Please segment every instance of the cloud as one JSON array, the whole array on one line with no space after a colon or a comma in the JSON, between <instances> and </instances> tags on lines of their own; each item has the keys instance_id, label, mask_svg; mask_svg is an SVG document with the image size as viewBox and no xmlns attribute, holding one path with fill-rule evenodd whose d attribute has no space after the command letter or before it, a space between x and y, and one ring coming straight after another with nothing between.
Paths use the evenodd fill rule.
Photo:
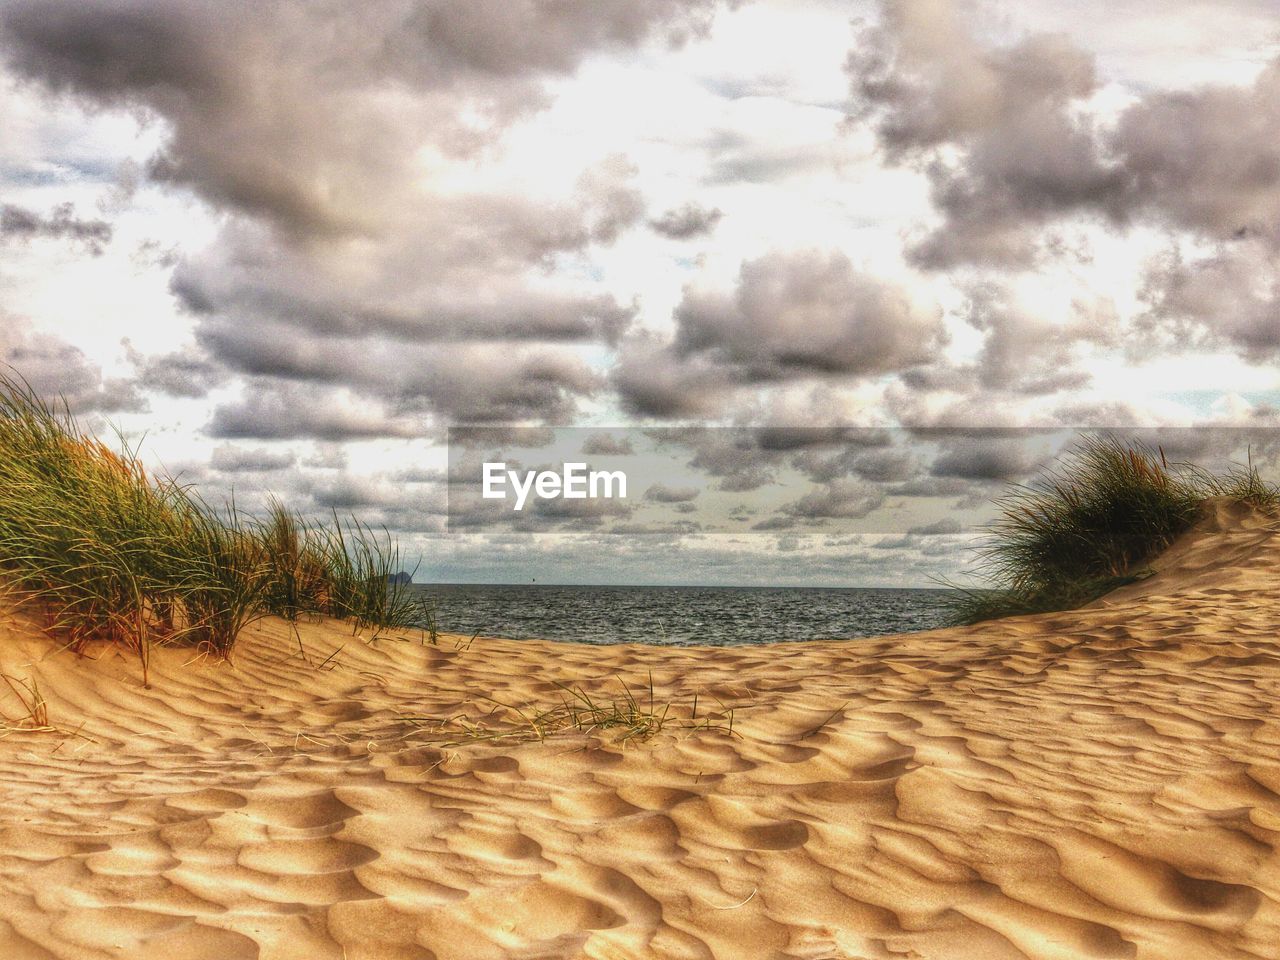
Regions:
<instances>
[{"instance_id":1,"label":"cloud","mask_svg":"<svg viewBox=\"0 0 1280 960\"><path fill-rule=\"evenodd\" d=\"M884 492L877 486L849 478L837 478L783 507L783 513L804 521L823 520L831 518L854 519L865 517L884 502Z\"/></svg>"},{"instance_id":2,"label":"cloud","mask_svg":"<svg viewBox=\"0 0 1280 960\"><path fill-rule=\"evenodd\" d=\"M655 232L670 239L684 240L706 235L712 232L723 216L722 210L715 208L707 208L695 203L688 203L680 207L671 209L648 222Z\"/></svg>"},{"instance_id":3,"label":"cloud","mask_svg":"<svg viewBox=\"0 0 1280 960\"><path fill-rule=\"evenodd\" d=\"M125 347L128 356L136 371L136 382L140 388L174 397L199 398L206 396L213 389L226 383L229 378L229 371L197 350L176 351L160 355L146 355L137 350L132 343L126 340Z\"/></svg>"},{"instance_id":4,"label":"cloud","mask_svg":"<svg viewBox=\"0 0 1280 960\"><path fill-rule=\"evenodd\" d=\"M974 492L975 488L973 483L958 476L949 475L947 476L929 476L913 478L885 489L886 494L893 496L928 498L953 497L970 497Z\"/></svg>"},{"instance_id":5,"label":"cloud","mask_svg":"<svg viewBox=\"0 0 1280 960\"><path fill-rule=\"evenodd\" d=\"M792 516L775 515L763 520L759 521L751 525L751 530L760 532L787 531L794 529L798 524L798 520Z\"/></svg>"},{"instance_id":6,"label":"cloud","mask_svg":"<svg viewBox=\"0 0 1280 960\"><path fill-rule=\"evenodd\" d=\"M914 261L928 268L947 268L970 263L1000 268L1028 267L1043 250L1043 228L1066 216L1088 215L1121 229L1140 219L1218 240L1261 234L1280 244L1280 60L1269 65L1250 86L1205 86L1192 90L1148 90L1111 120L1099 117L1090 102L1102 89L1093 56L1060 34L1036 33L1006 44L982 44L961 0L882 0L880 23L865 31L845 65L852 83L852 118L873 123L880 144L891 163L916 164L926 173L943 223L910 250Z\"/></svg>"},{"instance_id":7,"label":"cloud","mask_svg":"<svg viewBox=\"0 0 1280 960\"><path fill-rule=\"evenodd\" d=\"M1122 114L1106 144L1128 175L1127 204L1133 209L1158 218L1169 225L1220 240L1252 236L1264 236L1273 247L1280 246L1280 60L1263 70L1252 85L1246 87L1210 86L1188 91L1152 91Z\"/></svg>"},{"instance_id":8,"label":"cloud","mask_svg":"<svg viewBox=\"0 0 1280 960\"><path fill-rule=\"evenodd\" d=\"M102 369L79 348L58 336L33 329L27 321L0 313L0 373L7 366L28 383L38 396L51 403L64 402L72 414L92 413L140 412L147 409L146 402L133 382L126 379L104 376Z\"/></svg>"},{"instance_id":9,"label":"cloud","mask_svg":"<svg viewBox=\"0 0 1280 960\"><path fill-rule=\"evenodd\" d=\"M337 477L320 480L311 485L309 492L316 506L324 510L352 511L375 507L393 506L399 497L396 492L388 483L373 479L344 474Z\"/></svg>"},{"instance_id":10,"label":"cloud","mask_svg":"<svg viewBox=\"0 0 1280 960\"><path fill-rule=\"evenodd\" d=\"M774 253L743 263L735 288L729 293L687 288L675 312L675 338L667 342L648 332L623 341L611 378L626 408L637 414L669 417L711 415L719 411L736 388L801 379L850 378L896 372L931 360L946 338L939 307L922 303L905 289L859 271L840 253Z\"/></svg>"},{"instance_id":11,"label":"cloud","mask_svg":"<svg viewBox=\"0 0 1280 960\"><path fill-rule=\"evenodd\" d=\"M943 450L932 463L931 472L934 477L968 480L1014 480L1023 478L1035 470L1039 463L1023 437L961 437L944 441Z\"/></svg>"},{"instance_id":12,"label":"cloud","mask_svg":"<svg viewBox=\"0 0 1280 960\"><path fill-rule=\"evenodd\" d=\"M91 110L115 110L160 120L161 146L145 168L150 181L192 192L223 216L214 242L179 259L171 283L213 365L244 371L252 328L263 326L301 351L327 352L338 339L352 355L392 356L400 347L457 343L458 364L437 356L432 367L441 389L413 389L438 418L565 417L589 379L562 356L508 348L510 342L616 345L630 325L637 305L616 299L588 270L556 269L644 222L645 202L635 183L636 167L623 155L581 159L581 173L563 189L531 191L524 180L442 176L470 162L500 157L507 131L550 103L550 87L597 53L623 54L650 44L678 45L707 32L717 0L577 0L519 3L502 0L374 0L359 7L274 0L228 8L215 0L110 0L90 5L18 0L0 8L0 52L11 75ZM158 388L175 395L194 396L217 371L194 364L188 382L150 367ZM354 379L345 384L381 399L386 394ZM12 233L31 221L11 215Z\"/></svg>"},{"instance_id":13,"label":"cloud","mask_svg":"<svg viewBox=\"0 0 1280 960\"><path fill-rule=\"evenodd\" d=\"M545 103L542 82L571 73L592 52L635 48L655 36L677 44L707 29L716 4L710 0L669 0L640 4L617 0L577 0L513 4L500 0L436 0L408 5L392 0L372 0L355 8L327 3L293 3L274 0L238 5L233 17L218 0L110 0L90 5L69 5L47 0L17 0L0 13L5 56L13 72L93 105L146 110L166 120L172 135L150 166L152 176L192 188L214 204L265 217L296 233L357 232L394 204L402 191L386 191L389 182L407 185L416 147L415 131L429 130L446 148L467 149L492 137L514 118Z\"/></svg>"},{"instance_id":14,"label":"cloud","mask_svg":"<svg viewBox=\"0 0 1280 960\"><path fill-rule=\"evenodd\" d=\"M209 465L215 471L232 474L273 472L289 469L297 464L296 454L285 450L275 451L262 448L247 448L223 443L214 448Z\"/></svg>"},{"instance_id":15,"label":"cloud","mask_svg":"<svg viewBox=\"0 0 1280 960\"><path fill-rule=\"evenodd\" d=\"M223 328L265 319L290 328L292 336L360 335L371 339L413 341L515 340L617 342L630 322L635 309L600 291L575 287L541 276L551 259L591 243L594 229L616 230L616 224L601 227L590 210L498 195L441 199L378 238L313 245L282 244L268 228L244 223L227 226L214 248L180 262L172 277L174 293L212 338Z\"/></svg>"},{"instance_id":16,"label":"cloud","mask_svg":"<svg viewBox=\"0 0 1280 960\"><path fill-rule=\"evenodd\" d=\"M1078 210L1115 212L1126 182L1123 173L1100 159L1093 125L1079 107L1099 89L1093 58L1060 35L1037 34L1004 46L985 47L976 40L957 0L883 0L879 25L865 32L846 63L854 91L854 117L873 120L881 144L891 163L920 162L928 175L935 203L945 223L913 248L913 260L926 267L943 268L969 262L1003 266L1025 266L1032 260L1036 229L1060 214ZM959 160L949 163L943 147L959 151Z\"/></svg>"},{"instance_id":17,"label":"cloud","mask_svg":"<svg viewBox=\"0 0 1280 960\"><path fill-rule=\"evenodd\" d=\"M892 372L929 360L944 338L940 309L916 303L908 291L857 271L843 254L800 253L774 254L742 264L737 289L729 295L688 290L676 312L678 328L674 348L678 355L708 355L747 382L759 382L812 374L862 375Z\"/></svg>"},{"instance_id":18,"label":"cloud","mask_svg":"<svg viewBox=\"0 0 1280 960\"><path fill-rule=\"evenodd\" d=\"M1072 320L1064 323L1054 323L1017 303L1006 289L994 283L975 283L969 287L964 317L972 326L986 335L971 374L984 389L1032 395L1055 393L1088 385L1091 376L1077 364L1076 346L1087 343L1113 347L1119 340L1120 322L1114 311L1103 306L1090 310L1077 302Z\"/></svg>"},{"instance_id":19,"label":"cloud","mask_svg":"<svg viewBox=\"0 0 1280 960\"><path fill-rule=\"evenodd\" d=\"M662 434L670 441L687 446L693 451L687 466L718 478L717 488L725 491L736 492L752 491L776 481L777 472L782 460L780 452L761 449L753 431L737 429L711 429L668 431Z\"/></svg>"},{"instance_id":20,"label":"cloud","mask_svg":"<svg viewBox=\"0 0 1280 960\"><path fill-rule=\"evenodd\" d=\"M733 387L729 372L706 357L680 357L674 353L669 342L649 331L642 331L624 341L608 377L626 411L641 416L671 419L715 415L720 411Z\"/></svg>"},{"instance_id":21,"label":"cloud","mask_svg":"<svg viewBox=\"0 0 1280 960\"><path fill-rule=\"evenodd\" d=\"M665 504L678 504L687 503L697 498L700 491L693 487L674 487L661 483L657 483L650 486L644 493L644 499Z\"/></svg>"},{"instance_id":22,"label":"cloud","mask_svg":"<svg viewBox=\"0 0 1280 960\"><path fill-rule=\"evenodd\" d=\"M1142 293L1149 309L1136 322L1137 330L1157 340L1162 338L1183 349L1210 349L1228 345L1255 363L1274 358L1280 349L1280 253L1255 240L1219 248L1207 256L1189 258L1174 250L1152 262L1146 273Z\"/></svg>"},{"instance_id":23,"label":"cloud","mask_svg":"<svg viewBox=\"0 0 1280 960\"><path fill-rule=\"evenodd\" d=\"M631 455L635 453L633 445L630 438L625 436L619 438L612 434L603 432L590 434L584 442L581 451L584 455L615 456Z\"/></svg>"},{"instance_id":24,"label":"cloud","mask_svg":"<svg viewBox=\"0 0 1280 960\"><path fill-rule=\"evenodd\" d=\"M534 420L564 421L572 415L578 398L592 395L603 382L573 351L558 347L507 346L500 349L485 343L419 344L341 336L298 339L270 323L238 324L222 321L201 327L197 334L202 344L225 365L244 375L348 388L374 404L383 404L393 411L426 420L428 413L439 413L458 423Z\"/></svg>"},{"instance_id":25,"label":"cloud","mask_svg":"<svg viewBox=\"0 0 1280 960\"><path fill-rule=\"evenodd\" d=\"M0 241L28 241L34 239L68 239L79 244L92 255L100 256L113 237L113 227L102 219L83 219L76 216L74 205L70 203L57 204L48 215L41 215L27 208L12 204L0 204Z\"/></svg>"},{"instance_id":26,"label":"cloud","mask_svg":"<svg viewBox=\"0 0 1280 960\"><path fill-rule=\"evenodd\" d=\"M387 437L415 438L425 433L424 425L410 418L393 416L383 405L354 398L348 393L311 384L262 380L251 383L239 400L218 405L205 431L212 437L223 439L252 439L275 440L307 438L331 441L343 441Z\"/></svg>"},{"instance_id":27,"label":"cloud","mask_svg":"<svg viewBox=\"0 0 1280 960\"><path fill-rule=\"evenodd\" d=\"M856 476L865 480L879 483L900 482L918 473L919 467L915 454L907 449L894 447L870 450L847 449L834 456L823 459L797 459L797 463L815 482L827 482L841 476Z\"/></svg>"},{"instance_id":28,"label":"cloud","mask_svg":"<svg viewBox=\"0 0 1280 960\"><path fill-rule=\"evenodd\" d=\"M946 535L960 533L963 529L963 525L953 518L944 518L928 524L910 527L907 534L915 536Z\"/></svg>"},{"instance_id":29,"label":"cloud","mask_svg":"<svg viewBox=\"0 0 1280 960\"><path fill-rule=\"evenodd\" d=\"M774 403L764 411L766 425L753 428L752 432L757 444L764 450L788 451L839 446L850 448L865 448L882 447L892 442L889 431L883 429L854 427L841 425L823 426L810 425L802 426L783 425L776 422L775 418L785 421L793 417L812 422L831 402L831 398L823 395L824 391L806 399L813 402L790 403L786 402Z\"/></svg>"}]
</instances>

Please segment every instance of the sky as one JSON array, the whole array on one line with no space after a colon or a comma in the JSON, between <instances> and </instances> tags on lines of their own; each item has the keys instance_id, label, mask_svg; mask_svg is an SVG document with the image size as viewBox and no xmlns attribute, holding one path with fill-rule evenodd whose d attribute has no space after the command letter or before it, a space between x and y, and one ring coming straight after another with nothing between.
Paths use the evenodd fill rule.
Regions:
<instances>
[{"instance_id":1,"label":"sky","mask_svg":"<svg viewBox=\"0 0 1280 960\"><path fill-rule=\"evenodd\" d=\"M421 581L921 585L965 573L993 497L1046 465L1045 439L1097 428L1147 438L1198 462L1253 455L1269 469L1280 388L1280 9L1273 0L1128 0L1002 4L962 0L364 0L0 0L0 357L47 397L63 396L85 429L116 432L150 465L253 510L273 493L306 515L353 514L393 532ZM573 437L607 463L609 442L665 445L672 476L649 471L630 505L547 513L537 529L450 516L449 472L511 444L508 427L546 430L548 456ZM491 428L491 447L449 445L451 426Z\"/></svg>"}]
</instances>

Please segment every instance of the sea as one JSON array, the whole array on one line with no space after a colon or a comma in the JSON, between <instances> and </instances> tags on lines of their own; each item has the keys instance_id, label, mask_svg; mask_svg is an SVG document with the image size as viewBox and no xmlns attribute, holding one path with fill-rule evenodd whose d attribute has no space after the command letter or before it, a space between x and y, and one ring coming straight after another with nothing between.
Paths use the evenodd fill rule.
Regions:
<instances>
[{"instance_id":1,"label":"sea","mask_svg":"<svg viewBox=\"0 0 1280 960\"><path fill-rule=\"evenodd\" d=\"M732 646L783 641L857 638L946 627L949 616L947 601L951 591L939 589L751 587L491 585L413 585L412 590L430 601L439 632L517 639L536 638L596 644L637 642L678 646Z\"/></svg>"}]
</instances>

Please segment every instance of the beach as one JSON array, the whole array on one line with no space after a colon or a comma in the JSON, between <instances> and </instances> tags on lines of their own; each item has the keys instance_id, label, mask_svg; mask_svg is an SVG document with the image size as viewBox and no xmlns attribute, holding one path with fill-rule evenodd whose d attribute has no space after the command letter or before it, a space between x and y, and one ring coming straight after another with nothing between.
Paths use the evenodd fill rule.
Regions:
<instances>
[{"instance_id":1,"label":"beach","mask_svg":"<svg viewBox=\"0 0 1280 960\"><path fill-rule=\"evenodd\" d=\"M146 688L135 659L112 647L60 650L23 611L9 610L0 626L0 671L36 686L47 704L47 729L24 730L15 696L0 701L9 720L0 743L0 955L15 960L122 957L173 960L457 960L582 958L1044 960L1099 958L1226 960L1280 957L1280 525L1259 509L1222 503L1151 565L1158 572L1083 609L882 639L713 648L595 646L387 632L378 638L334 620L291 626L271 618L246 628L229 663L185 649L155 649ZM567 689L614 697L625 681L647 709L651 681L656 711L669 703L671 722L649 739L566 729L535 738L493 705L554 705ZM444 744L442 730L463 731L460 714L490 737ZM687 722L695 694L705 729Z\"/></svg>"},{"instance_id":2,"label":"beach","mask_svg":"<svg viewBox=\"0 0 1280 960\"><path fill-rule=\"evenodd\" d=\"M1280 960L1280 0L990 3L967 0L254 0L0 0L0 960Z\"/></svg>"}]
</instances>

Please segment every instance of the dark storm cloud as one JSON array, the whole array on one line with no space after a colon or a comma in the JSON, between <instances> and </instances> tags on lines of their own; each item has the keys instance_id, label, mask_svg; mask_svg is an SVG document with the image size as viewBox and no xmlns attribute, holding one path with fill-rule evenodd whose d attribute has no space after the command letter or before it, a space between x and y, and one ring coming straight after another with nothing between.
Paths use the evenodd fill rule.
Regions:
<instances>
[{"instance_id":1,"label":"dark storm cloud","mask_svg":"<svg viewBox=\"0 0 1280 960\"><path fill-rule=\"evenodd\" d=\"M648 222L654 231L670 239L683 240L706 235L712 232L723 216L722 210L715 208L709 209L694 203L689 203L680 207L669 210Z\"/></svg>"},{"instance_id":2,"label":"dark storm cloud","mask_svg":"<svg viewBox=\"0 0 1280 960\"><path fill-rule=\"evenodd\" d=\"M0 204L0 241L26 241L34 239L67 239L79 244L94 256L101 255L113 236L113 227L102 219L83 219L76 216L74 205L70 203L63 203L54 207L50 213L43 215L24 207L12 204Z\"/></svg>"},{"instance_id":3,"label":"dark storm cloud","mask_svg":"<svg viewBox=\"0 0 1280 960\"><path fill-rule=\"evenodd\" d=\"M55 335L33 330L27 321L0 313L0 373L17 376L25 380L40 397L52 403L64 401L72 414L134 412L147 410L146 402L132 382L126 379L104 376L102 369L74 345Z\"/></svg>"}]
</instances>

